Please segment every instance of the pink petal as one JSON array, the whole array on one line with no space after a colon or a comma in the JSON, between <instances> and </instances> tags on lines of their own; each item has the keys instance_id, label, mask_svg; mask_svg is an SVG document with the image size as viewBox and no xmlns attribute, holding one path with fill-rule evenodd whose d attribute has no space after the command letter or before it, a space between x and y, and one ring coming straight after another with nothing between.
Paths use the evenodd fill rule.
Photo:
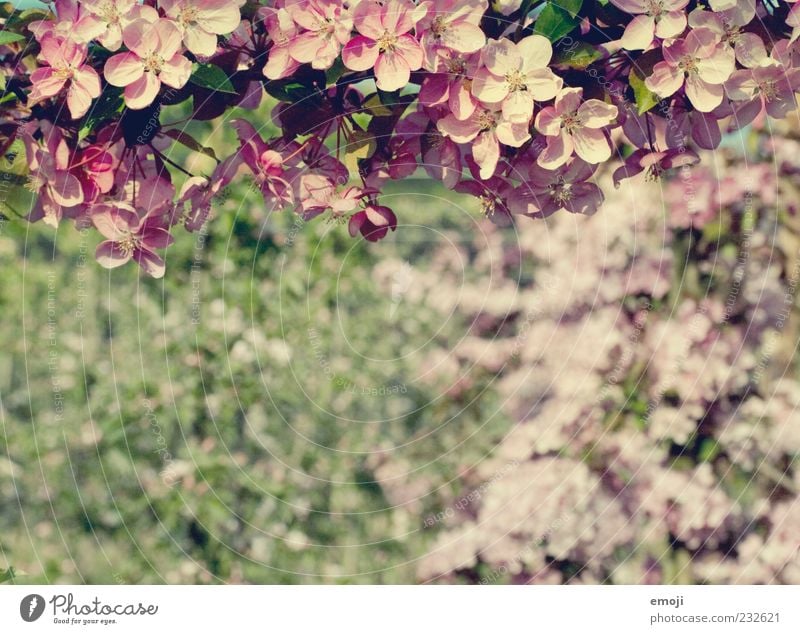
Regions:
<instances>
[{"instance_id":1,"label":"pink petal","mask_svg":"<svg viewBox=\"0 0 800 634\"><path fill-rule=\"evenodd\" d=\"M121 266L129 262L131 258L131 254L124 251L120 248L119 243L111 241L105 241L98 245L95 255L97 261L103 268L112 269Z\"/></svg>"},{"instance_id":2,"label":"pink petal","mask_svg":"<svg viewBox=\"0 0 800 634\"><path fill-rule=\"evenodd\" d=\"M480 169L480 178L487 180L494 174L500 155L500 147L494 134L488 133L481 133L473 144L472 150L473 156Z\"/></svg>"},{"instance_id":3,"label":"pink petal","mask_svg":"<svg viewBox=\"0 0 800 634\"><path fill-rule=\"evenodd\" d=\"M422 48L416 39L407 34L399 37L395 47L395 52L401 56L412 71L418 70L422 66L424 54Z\"/></svg>"},{"instance_id":4,"label":"pink petal","mask_svg":"<svg viewBox=\"0 0 800 634\"><path fill-rule=\"evenodd\" d=\"M345 66L350 69L356 71L363 71L374 67L378 58L379 50L378 43L364 36L357 36L348 42L342 50L342 59Z\"/></svg>"},{"instance_id":5,"label":"pink petal","mask_svg":"<svg viewBox=\"0 0 800 634\"><path fill-rule=\"evenodd\" d=\"M188 81L191 75L192 69L192 64L187 58L180 54L177 54L163 65L158 78L165 84L174 88L182 88Z\"/></svg>"},{"instance_id":6,"label":"pink petal","mask_svg":"<svg viewBox=\"0 0 800 634\"><path fill-rule=\"evenodd\" d=\"M140 79L144 73L144 65L141 59L133 53L128 52L115 55L108 59L104 68L104 75L109 84L119 87L124 87Z\"/></svg>"},{"instance_id":7,"label":"pink petal","mask_svg":"<svg viewBox=\"0 0 800 634\"><path fill-rule=\"evenodd\" d=\"M522 70L526 72L533 70L542 69L546 68L552 57L552 46L549 40L542 35L534 34L523 39L518 43L516 48L522 59Z\"/></svg>"},{"instance_id":8,"label":"pink petal","mask_svg":"<svg viewBox=\"0 0 800 634\"><path fill-rule=\"evenodd\" d=\"M549 170L554 170L564 165L573 153L574 148L572 138L570 135L562 133L557 136L548 136L546 148L539 154L537 161L538 165Z\"/></svg>"},{"instance_id":9,"label":"pink petal","mask_svg":"<svg viewBox=\"0 0 800 634\"><path fill-rule=\"evenodd\" d=\"M48 190L54 202L59 205L66 208L77 206L83 202L83 190L80 182L76 176L64 171L56 171L53 181L48 183Z\"/></svg>"},{"instance_id":10,"label":"pink petal","mask_svg":"<svg viewBox=\"0 0 800 634\"><path fill-rule=\"evenodd\" d=\"M217 49L217 36L214 34L196 26L188 25L184 32L184 41L188 50L196 55L205 57L209 57L213 55Z\"/></svg>"},{"instance_id":11,"label":"pink petal","mask_svg":"<svg viewBox=\"0 0 800 634\"><path fill-rule=\"evenodd\" d=\"M587 128L580 128L573 133L572 137L574 144L576 154L589 164L598 164L607 161L611 155L611 149L607 138L602 130Z\"/></svg>"},{"instance_id":12,"label":"pink petal","mask_svg":"<svg viewBox=\"0 0 800 634\"><path fill-rule=\"evenodd\" d=\"M678 36L683 32L687 24L687 19L686 14L682 11L671 11L662 15L655 27L655 33L659 38L664 39Z\"/></svg>"},{"instance_id":13,"label":"pink petal","mask_svg":"<svg viewBox=\"0 0 800 634\"><path fill-rule=\"evenodd\" d=\"M648 48L654 39L654 34L656 27L654 18L648 15L638 15L628 24L620 41L622 47L628 50L640 50Z\"/></svg>"},{"instance_id":14,"label":"pink petal","mask_svg":"<svg viewBox=\"0 0 800 634\"><path fill-rule=\"evenodd\" d=\"M604 127L612 123L618 116L618 107L596 99L590 99L582 104L578 110L580 116L583 121L585 126L589 128L599 128Z\"/></svg>"},{"instance_id":15,"label":"pink petal","mask_svg":"<svg viewBox=\"0 0 800 634\"><path fill-rule=\"evenodd\" d=\"M405 87L409 83L410 77L410 69L405 59L401 56L387 51L379 56L375 64L375 68L376 84L379 89L389 92Z\"/></svg>"},{"instance_id":16,"label":"pink petal","mask_svg":"<svg viewBox=\"0 0 800 634\"><path fill-rule=\"evenodd\" d=\"M472 84L472 94L480 100L486 103L499 103L509 95L509 87L507 82L491 73L489 70L484 68L477 71Z\"/></svg>"},{"instance_id":17,"label":"pink petal","mask_svg":"<svg viewBox=\"0 0 800 634\"><path fill-rule=\"evenodd\" d=\"M171 20L164 19L160 19L150 28L154 28L157 33L159 42L158 53L165 59L171 59L180 51L182 40L182 33Z\"/></svg>"},{"instance_id":18,"label":"pink petal","mask_svg":"<svg viewBox=\"0 0 800 634\"><path fill-rule=\"evenodd\" d=\"M480 50L486 42L486 37L483 31L476 25L465 22L447 29L442 37L441 41L444 46L461 53L471 53Z\"/></svg>"},{"instance_id":19,"label":"pink petal","mask_svg":"<svg viewBox=\"0 0 800 634\"><path fill-rule=\"evenodd\" d=\"M680 89L683 84L684 78L683 72L676 67L670 65L668 62L664 61L655 64L652 75L646 78L645 83L648 89L655 93L662 98L669 97Z\"/></svg>"},{"instance_id":20,"label":"pink petal","mask_svg":"<svg viewBox=\"0 0 800 634\"><path fill-rule=\"evenodd\" d=\"M162 278L165 273L165 264L163 259L158 255L146 249L136 249L132 257L147 274L154 278Z\"/></svg>"},{"instance_id":21,"label":"pink petal","mask_svg":"<svg viewBox=\"0 0 800 634\"><path fill-rule=\"evenodd\" d=\"M151 104L159 93L161 82L152 72L145 72L138 80L126 86L124 93L125 101L126 105L132 109L141 109L146 107Z\"/></svg>"},{"instance_id":22,"label":"pink petal","mask_svg":"<svg viewBox=\"0 0 800 634\"><path fill-rule=\"evenodd\" d=\"M159 40L158 33L153 27L152 23L144 19L137 19L128 24L123 31L123 42L128 49L142 59L153 52L158 50L159 46Z\"/></svg>"},{"instance_id":23,"label":"pink petal","mask_svg":"<svg viewBox=\"0 0 800 634\"><path fill-rule=\"evenodd\" d=\"M509 72L522 69L522 57L512 42L506 38L501 40L490 40L481 52L482 60L486 67L492 74L503 77Z\"/></svg>"},{"instance_id":24,"label":"pink petal","mask_svg":"<svg viewBox=\"0 0 800 634\"><path fill-rule=\"evenodd\" d=\"M704 81L695 75L690 75L686 81L686 92L687 96L697 110L701 112L710 112L722 103L724 91L722 85L711 84Z\"/></svg>"}]
</instances>

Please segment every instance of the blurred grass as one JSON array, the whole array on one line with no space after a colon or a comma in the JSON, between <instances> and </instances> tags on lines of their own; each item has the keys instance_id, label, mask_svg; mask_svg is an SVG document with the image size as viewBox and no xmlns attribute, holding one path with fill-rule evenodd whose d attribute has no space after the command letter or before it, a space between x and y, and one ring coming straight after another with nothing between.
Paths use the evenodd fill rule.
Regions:
<instances>
[{"instance_id":1,"label":"blurred grass","mask_svg":"<svg viewBox=\"0 0 800 634\"><path fill-rule=\"evenodd\" d=\"M17 583L363 582L412 583L415 563L435 536L435 529L422 530L425 515L438 512L456 492L456 476L483 456L510 423L500 418L490 376L473 373L469 390L450 394L430 378L430 351L448 351L469 326L469 316L402 302L402 294L374 273L380 262L393 261L424 269L449 244L462 253L476 252L476 209L463 209L433 183L416 181L391 189L383 199L407 225L378 246L349 238L346 228L317 221L303 225L291 213L266 216L261 199L238 184L220 206L206 236L180 233L168 253L165 280L144 278L133 265L109 272L94 264L95 234L80 234L66 224L54 234L43 227L7 222L1 227L0 260L5 272L0 298L6 326L0 331L0 506L0 567L18 570ZM400 471L377 475L389 453Z\"/></svg>"}]
</instances>

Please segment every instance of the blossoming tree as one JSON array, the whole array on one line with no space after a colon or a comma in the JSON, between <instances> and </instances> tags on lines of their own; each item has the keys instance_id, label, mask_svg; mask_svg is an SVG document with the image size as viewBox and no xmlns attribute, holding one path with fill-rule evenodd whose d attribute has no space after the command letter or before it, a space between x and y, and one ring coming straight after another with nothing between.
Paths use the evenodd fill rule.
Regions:
<instances>
[{"instance_id":1,"label":"blossoming tree","mask_svg":"<svg viewBox=\"0 0 800 634\"><path fill-rule=\"evenodd\" d=\"M1 117L0 140L7 175L3 209L55 226L67 218L81 227L95 227L105 240L96 248L99 264L112 268L133 260L155 277L164 275L164 261L158 251L168 246L178 225L195 232L210 218L215 198L236 177L249 172L270 209L292 209L306 219L322 215L348 223L350 233L375 242L397 228L397 217L380 199L384 184L423 170L449 188L478 197L492 222L510 225L516 215L541 218L561 210L590 215L603 203L603 192L592 180L600 165L618 160L615 178L656 177L666 170L698 162L697 148L717 148L725 131L737 130L765 116L782 117L795 108L795 90L800 88L800 4L790 0L373 0L144 0L56 0L50 10L0 8ZM161 120L161 107L185 102L196 119L233 117L240 147L221 159L182 129ZM218 164L210 173L196 174L167 156L173 142L210 155ZM267 95L275 101L272 117L280 133L264 139L263 123L247 116ZM12 187L27 187L37 195L31 209L13 210L10 201Z\"/></svg>"}]
</instances>

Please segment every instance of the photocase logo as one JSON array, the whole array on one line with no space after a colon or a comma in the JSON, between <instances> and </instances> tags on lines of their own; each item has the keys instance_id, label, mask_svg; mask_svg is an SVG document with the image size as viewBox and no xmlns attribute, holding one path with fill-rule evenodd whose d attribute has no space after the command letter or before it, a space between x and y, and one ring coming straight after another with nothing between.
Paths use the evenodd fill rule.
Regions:
<instances>
[{"instance_id":1,"label":"photocase logo","mask_svg":"<svg viewBox=\"0 0 800 634\"><path fill-rule=\"evenodd\" d=\"M20 614L23 620L27 622L34 622L42 616L45 608L45 600L41 595L35 594L31 594L24 597L20 604Z\"/></svg>"}]
</instances>

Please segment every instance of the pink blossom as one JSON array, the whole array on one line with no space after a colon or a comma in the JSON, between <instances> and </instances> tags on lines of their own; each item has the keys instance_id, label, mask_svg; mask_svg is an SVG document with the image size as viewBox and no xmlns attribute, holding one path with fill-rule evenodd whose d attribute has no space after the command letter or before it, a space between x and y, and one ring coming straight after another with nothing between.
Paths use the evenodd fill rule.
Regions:
<instances>
[{"instance_id":1,"label":"pink blossom","mask_svg":"<svg viewBox=\"0 0 800 634\"><path fill-rule=\"evenodd\" d=\"M723 84L731 75L735 68L734 53L728 46L722 43L714 32L707 28L700 28L690 31L686 38L677 40L663 47L664 60L655 65L652 74L645 81L647 87L662 98L669 97L685 85L686 95L695 107L702 112L709 112L719 106L723 98Z\"/></svg>"},{"instance_id":2,"label":"pink blossom","mask_svg":"<svg viewBox=\"0 0 800 634\"><path fill-rule=\"evenodd\" d=\"M425 55L425 65L428 70L435 71L438 65L437 57L442 52L454 52L464 54L476 52L486 43L486 37L480 27L480 22L488 6L487 0L426 0L423 5L427 10L426 15L420 20L417 29Z\"/></svg>"},{"instance_id":3,"label":"pink blossom","mask_svg":"<svg viewBox=\"0 0 800 634\"><path fill-rule=\"evenodd\" d=\"M85 201L80 179L72 171L72 153L59 128L52 126L49 122L43 121L38 126L44 139L44 147L34 139L35 125L29 124L21 129L22 138L25 145L27 158L30 169L28 188L39 195L36 204L30 215L31 222L42 219L45 224L57 227L65 209L75 209Z\"/></svg>"},{"instance_id":4,"label":"pink blossom","mask_svg":"<svg viewBox=\"0 0 800 634\"><path fill-rule=\"evenodd\" d=\"M218 164L210 178L195 176L188 178L181 189L176 207L178 214L175 221L182 220L186 229L191 232L200 230L206 222L211 212L211 207L214 200L233 179L242 163L241 158L237 153ZM188 204L188 212L183 211Z\"/></svg>"},{"instance_id":5,"label":"pink blossom","mask_svg":"<svg viewBox=\"0 0 800 634\"><path fill-rule=\"evenodd\" d=\"M530 138L527 123L515 123L504 119L502 113L498 110L491 110L481 107L476 110L470 117L462 121L451 114L438 121L438 128L443 135L450 138L457 143L471 143L474 160L480 167L480 178L489 179L494 173L500 157L500 143L512 147L520 147Z\"/></svg>"},{"instance_id":6,"label":"pink blossom","mask_svg":"<svg viewBox=\"0 0 800 634\"><path fill-rule=\"evenodd\" d=\"M544 218L562 209L575 213L590 215L595 213L604 200L602 192L596 184L587 182L592 176L596 168L580 159L575 159L568 165L564 165L555 170L547 170L536 164L531 166L527 181L511 192L508 201L508 206L512 213L538 218Z\"/></svg>"},{"instance_id":7,"label":"pink blossom","mask_svg":"<svg viewBox=\"0 0 800 634\"><path fill-rule=\"evenodd\" d=\"M275 9L271 7L262 7L259 11L264 18L264 23L268 34L272 41L272 46L269 51L268 58L262 73L268 78L274 80L282 79L290 75L297 70L301 64L290 55L290 45L296 37L299 31L296 24L292 19L288 11L284 8Z\"/></svg>"},{"instance_id":8,"label":"pink blossom","mask_svg":"<svg viewBox=\"0 0 800 634\"><path fill-rule=\"evenodd\" d=\"M350 38L353 24L353 20L349 12L342 7L341 1L333 0L288 0L285 7L292 19L300 28L300 32L291 39L288 45L290 56L302 64L310 63L313 68L326 69L333 65L343 46Z\"/></svg>"},{"instance_id":9,"label":"pink blossom","mask_svg":"<svg viewBox=\"0 0 800 634\"><path fill-rule=\"evenodd\" d=\"M155 278L162 278L165 272L165 262L154 250L165 248L175 241L169 233L164 215L136 211L123 203L97 206L91 217L92 223L106 239L97 246L95 257L100 265L109 269L121 266L132 260L136 261L146 273Z\"/></svg>"},{"instance_id":10,"label":"pink blossom","mask_svg":"<svg viewBox=\"0 0 800 634\"><path fill-rule=\"evenodd\" d=\"M697 8L689 14L688 23L692 29L707 28L715 33L722 42L733 47L737 61L746 67L751 67L761 64L768 55L763 42L757 34L743 31L743 27L749 24L755 15L755 7L754 0L740 0L733 8L720 12L712 12Z\"/></svg>"},{"instance_id":11,"label":"pink blossom","mask_svg":"<svg viewBox=\"0 0 800 634\"><path fill-rule=\"evenodd\" d=\"M354 237L359 233L368 241L376 242L384 238L387 234L389 230L396 231L397 221L396 216L390 208L383 206L369 204L362 210L357 212L351 216L348 225L349 234Z\"/></svg>"},{"instance_id":12,"label":"pink blossom","mask_svg":"<svg viewBox=\"0 0 800 634\"><path fill-rule=\"evenodd\" d=\"M473 113L478 102L472 94L472 78L478 67L479 55L475 54L466 56L450 51L441 51L437 58L438 62L436 71L427 75L421 86L418 99L423 106L430 106L446 104L452 113L459 119L466 119Z\"/></svg>"},{"instance_id":13,"label":"pink blossom","mask_svg":"<svg viewBox=\"0 0 800 634\"><path fill-rule=\"evenodd\" d=\"M800 88L800 69L794 68L787 69L777 64L736 71L725 84L725 90L731 100L736 102L734 115L738 128L750 122L764 110L773 118L783 118L797 107L795 94Z\"/></svg>"},{"instance_id":14,"label":"pink blossom","mask_svg":"<svg viewBox=\"0 0 800 634\"><path fill-rule=\"evenodd\" d=\"M290 166L279 152L263 140L250 123L240 119L231 123L237 132L240 143L239 155L242 162L248 167L255 177L255 181L267 203L274 207L281 208L294 202L295 198L291 182L297 176L287 170Z\"/></svg>"},{"instance_id":15,"label":"pink blossom","mask_svg":"<svg viewBox=\"0 0 800 634\"><path fill-rule=\"evenodd\" d=\"M135 20L125 28L123 35L124 42L129 51L115 55L107 60L104 70L105 77L110 84L124 88L125 104L132 109L142 109L151 104L157 97L162 83L177 89L183 87L187 82L191 74L192 63L181 54L181 33L172 21L161 18L152 23L144 19Z\"/></svg>"},{"instance_id":16,"label":"pink blossom","mask_svg":"<svg viewBox=\"0 0 800 634\"><path fill-rule=\"evenodd\" d=\"M49 35L42 38L40 60L48 65L36 69L31 75L32 86L29 97L29 105L55 96L66 88L67 92L67 104L73 120L83 116L89 109L93 99L98 97L101 92L100 78L94 69L86 63L87 47L54 35Z\"/></svg>"},{"instance_id":17,"label":"pink blossom","mask_svg":"<svg viewBox=\"0 0 800 634\"><path fill-rule=\"evenodd\" d=\"M534 101L546 101L553 98L561 89L563 82L548 66L552 56L552 46L547 38L540 35L532 35L515 44L509 39L491 41L482 52L484 67L477 72L472 85L473 95L483 102L489 104L502 104L503 115L508 121L527 124L532 116Z\"/></svg>"},{"instance_id":18,"label":"pink blossom","mask_svg":"<svg viewBox=\"0 0 800 634\"><path fill-rule=\"evenodd\" d=\"M330 210L332 219L339 219L355 209L360 201L369 193L359 187L351 186L339 188L327 177L317 174L308 174L300 177L299 193L300 203L303 217L307 220Z\"/></svg>"},{"instance_id":19,"label":"pink blossom","mask_svg":"<svg viewBox=\"0 0 800 634\"><path fill-rule=\"evenodd\" d=\"M84 10L83 3L75 0L56 0L54 4L55 14L55 20L44 20L31 22L28 28L40 43L47 36L53 35L63 38L70 39L78 43L87 43L102 33L104 27L94 16Z\"/></svg>"},{"instance_id":20,"label":"pink blossom","mask_svg":"<svg viewBox=\"0 0 800 634\"><path fill-rule=\"evenodd\" d=\"M125 27L136 19L144 18L153 23L158 17L158 13L156 9L150 6L137 4L136 0L85 0L81 2L81 6L88 11L99 28L97 33L94 37L106 48L112 51L118 50L123 44L122 34Z\"/></svg>"},{"instance_id":21,"label":"pink blossom","mask_svg":"<svg viewBox=\"0 0 800 634\"><path fill-rule=\"evenodd\" d=\"M410 73L421 68L423 60L423 51L419 43L410 33L421 16L424 8L420 9L408 0L388 0L383 4L370 0L362 0L354 11L354 25L359 34L347 43L342 52L342 60L349 69L362 72L373 67L378 88L385 91L392 91L405 87L410 79Z\"/></svg>"},{"instance_id":22,"label":"pink blossom","mask_svg":"<svg viewBox=\"0 0 800 634\"><path fill-rule=\"evenodd\" d=\"M655 151L644 149L639 149L629 156L623 165L614 171L613 178L615 187L619 187L621 181L645 172L647 180L658 180L666 170L693 165L699 162L699 157L694 151L685 149L672 149L665 151Z\"/></svg>"},{"instance_id":23,"label":"pink blossom","mask_svg":"<svg viewBox=\"0 0 800 634\"><path fill-rule=\"evenodd\" d=\"M611 153L611 147L603 129L615 121L618 115L617 107L593 98L582 103L583 88L566 88L556 98L553 106L545 107L536 117L535 128L547 138L547 147L538 157L538 164L548 169L555 169L566 163L574 152L587 163L596 164L609 160Z\"/></svg>"},{"instance_id":24,"label":"pink blossom","mask_svg":"<svg viewBox=\"0 0 800 634\"><path fill-rule=\"evenodd\" d=\"M172 19L181 31L186 48L196 55L208 57L214 54L217 49L217 35L225 35L234 31L239 26L241 19L240 8L246 0L160 0L159 5L164 11L167 17Z\"/></svg>"},{"instance_id":25,"label":"pink blossom","mask_svg":"<svg viewBox=\"0 0 800 634\"><path fill-rule=\"evenodd\" d=\"M688 0L611 0L612 4L624 11L636 16L626 27L621 42L622 47L628 50L637 50L649 48L655 37L663 39L670 38L680 35L686 27L687 21L685 10Z\"/></svg>"},{"instance_id":26,"label":"pink blossom","mask_svg":"<svg viewBox=\"0 0 800 634\"><path fill-rule=\"evenodd\" d=\"M457 192L469 194L478 199L482 213L494 224L505 227L512 225L511 213L508 207L508 200L514 188L510 181L498 176L493 176L487 180L465 180L458 183L454 188Z\"/></svg>"}]
</instances>

